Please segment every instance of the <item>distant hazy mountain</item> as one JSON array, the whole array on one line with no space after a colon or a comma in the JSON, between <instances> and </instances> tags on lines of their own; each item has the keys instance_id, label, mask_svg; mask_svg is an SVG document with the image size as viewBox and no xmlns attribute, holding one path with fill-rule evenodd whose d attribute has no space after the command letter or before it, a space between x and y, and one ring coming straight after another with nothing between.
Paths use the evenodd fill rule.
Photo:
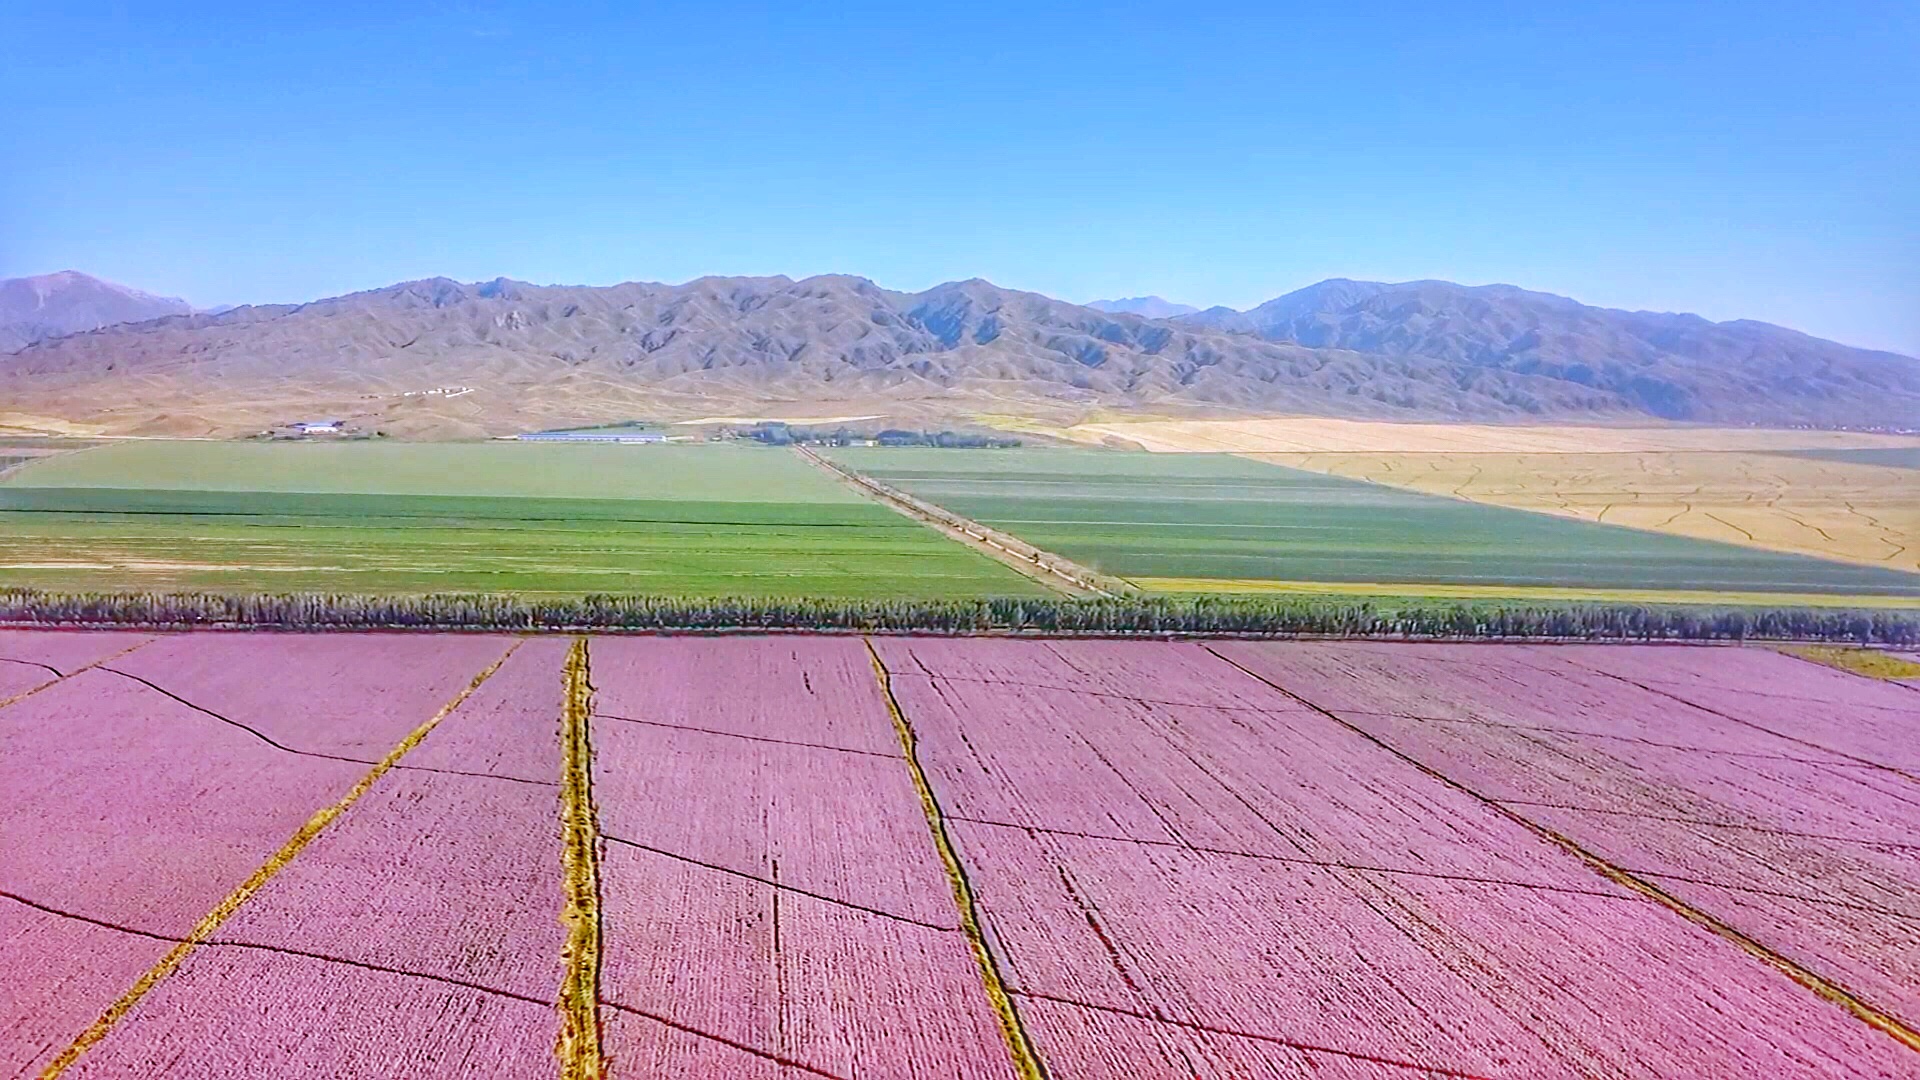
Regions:
<instances>
[{"instance_id":1,"label":"distant hazy mountain","mask_svg":"<svg viewBox=\"0 0 1920 1080\"><path fill-rule=\"evenodd\" d=\"M1133 314L1148 318L1161 319L1197 313L1200 309L1189 305L1171 302L1157 296L1144 296L1114 300L1096 300L1084 305L1095 310L1113 314Z\"/></svg>"},{"instance_id":2,"label":"distant hazy mountain","mask_svg":"<svg viewBox=\"0 0 1920 1080\"><path fill-rule=\"evenodd\" d=\"M36 277L0 279L0 353L9 352L46 338L96 329L105 326L191 312L193 308L184 300L156 296L70 270Z\"/></svg>"},{"instance_id":3,"label":"distant hazy mountain","mask_svg":"<svg viewBox=\"0 0 1920 1080\"><path fill-rule=\"evenodd\" d=\"M1695 315L1593 308L1566 298L1502 285L1470 287L1437 280L1390 284L1332 279L1277 298L1243 313L1217 307L1178 319L1189 328L1218 330L1316 349L1338 349L1449 367L1457 372L1464 390L1497 373L1547 378L1567 388L1564 399L1583 387L1652 415L1676 420L1781 421L1794 418L1819 423L1882 423L1920 426L1920 413L1911 399L1920 362L1894 354L1853 348L1761 322L1746 320L1715 323Z\"/></svg>"},{"instance_id":4,"label":"distant hazy mountain","mask_svg":"<svg viewBox=\"0 0 1920 1080\"><path fill-rule=\"evenodd\" d=\"M311 414L354 415L397 431L478 435L598 416L754 415L778 402L782 415L833 402L826 415L1033 411L1058 416L1096 407L1310 413L1408 419L1674 419L1767 425L1910 426L1920 419L1920 360L1842 346L1765 324L1605 310L1505 286L1327 281L1241 313L1219 308L1167 320L1107 312L972 280L901 294L854 276L705 278L679 285L539 286L503 279L473 285L435 278L309 303L194 314L46 340L0 359L0 405L25 413L105 422L127 432L224 433ZM453 385L474 389L454 398L421 394Z\"/></svg>"}]
</instances>

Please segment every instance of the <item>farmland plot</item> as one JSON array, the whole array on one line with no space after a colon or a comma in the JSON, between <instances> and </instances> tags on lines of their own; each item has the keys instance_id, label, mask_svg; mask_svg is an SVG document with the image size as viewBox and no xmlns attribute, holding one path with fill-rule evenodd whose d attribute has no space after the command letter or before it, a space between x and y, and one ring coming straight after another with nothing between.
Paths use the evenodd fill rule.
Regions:
<instances>
[{"instance_id":1,"label":"farmland plot","mask_svg":"<svg viewBox=\"0 0 1920 1080\"><path fill-rule=\"evenodd\" d=\"M150 635L119 633L84 633L20 630L0 630L0 704L50 685L59 680L77 674L82 670L151 640Z\"/></svg>"},{"instance_id":2,"label":"farmland plot","mask_svg":"<svg viewBox=\"0 0 1920 1080\"><path fill-rule=\"evenodd\" d=\"M352 752L369 745L384 754L506 649L499 639L335 639L329 642L263 637L165 638L57 683L0 710L0 756L11 780L0 792L0 835L7 837L0 887L9 970L23 975L8 980L0 1064L11 1072L34 1072L44 1066L170 952L320 810L341 800L370 769ZM350 678L329 687L322 707L304 698L257 692L261 671L283 673L294 688L304 655L357 647ZM225 650L227 662L256 664L249 672L214 663L199 669L183 663L187 655ZM454 687L438 701L425 695L438 685ZM229 711L217 714L201 698Z\"/></svg>"},{"instance_id":3,"label":"farmland plot","mask_svg":"<svg viewBox=\"0 0 1920 1080\"><path fill-rule=\"evenodd\" d=\"M1223 645L1217 648L1411 758L1553 832L1907 1024L1920 1017L1920 858L1920 788L1910 777L1792 734L1802 703L1791 694L1746 718L1711 707L1709 686L1748 673L1750 684L1785 690L1778 667L1800 662L1760 651L1573 647L1428 647L1422 651L1357 647ZM1920 724L1920 709L1863 711L1885 731ZM1682 698L1600 674L1613 667L1681 688ZM1613 718L1582 707L1596 692L1614 697ZM1855 678L1862 692L1907 693ZM1836 722L1811 733L1830 736L1844 729Z\"/></svg>"},{"instance_id":4,"label":"farmland plot","mask_svg":"<svg viewBox=\"0 0 1920 1080\"><path fill-rule=\"evenodd\" d=\"M416 770L386 776L227 921L216 937L150 993L69 1076L238 1075L263 1069L278 1077L393 1076L552 1077L557 1024L552 1002L561 967L560 880L555 807L561 681L556 677L566 642L552 639L526 644L428 735L408 761Z\"/></svg>"},{"instance_id":5,"label":"farmland plot","mask_svg":"<svg viewBox=\"0 0 1920 1080\"><path fill-rule=\"evenodd\" d=\"M1042 1051L1062 1072L1115 1073L1125 1053L1141 1054L1129 1075L1191 1075L1197 1059L1231 1075L1302 1075L1310 1066L1465 1075L1912 1075L1920 1066L1906 1050L1725 941L1598 874L1560 847L1336 722L1218 664L1205 691L1193 676L1209 658L1191 646L888 642L881 646L905 712L913 720L1018 999Z\"/></svg>"},{"instance_id":6,"label":"farmland plot","mask_svg":"<svg viewBox=\"0 0 1920 1080\"><path fill-rule=\"evenodd\" d=\"M0 1075L89 1077L566 1077L608 1076L1109 1078L1240 1077L1919 1077L1920 790L1901 756L1917 719L1913 689L1754 649L1350 643L1199 643L842 637L525 639L454 635L130 635L0 632L0 651L39 680L0 707L0 966Z\"/></svg>"},{"instance_id":7,"label":"farmland plot","mask_svg":"<svg viewBox=\"0 0 1920 1080\"><path fill-rule=\"evenodd\" d=\"M637 591L677 595L936 597L1039 594L1043 590L1015 572L863 497L787 452L724 446L635 447L540 444L234 444L154 441L117 445L39 461L0 476L0 584L54 589L405 593L478 591L544 595Z\"/></svg>"},{"instance_id":8,"label":"farmland plot","mask_svg":"<svg viewBox=\"0 0 1920 1080\"><path fill-rule=\"evenodd\" d=\"M625 1075L859 1075L1012 1077L1011 1062L960 923L954 898L864 648L853 639L601 640L592 645L594 785L602 838L602 994L608 1056Z\"/></svg>"},{"instance_id":9,"label":"farmland plot","mask_svg":"<svg viewBox=\"0 0 1920 1080\"><path fill-rule=\"evenodd\" d=\"M1309 590L1418 595L1440 589L1468 596L1543 595L1569 599L1599 594L1654 602L1670 591L1731 596L1744 603L1817 594L1878 597L1887 602L1920 597L1920 577L1887 565L1854 564L1463 501L1219 454L1150 454L1054 449L976 451L900 448L831 450L833 459L940 506L1153 592Z\"/></svg>"}]
</instances>

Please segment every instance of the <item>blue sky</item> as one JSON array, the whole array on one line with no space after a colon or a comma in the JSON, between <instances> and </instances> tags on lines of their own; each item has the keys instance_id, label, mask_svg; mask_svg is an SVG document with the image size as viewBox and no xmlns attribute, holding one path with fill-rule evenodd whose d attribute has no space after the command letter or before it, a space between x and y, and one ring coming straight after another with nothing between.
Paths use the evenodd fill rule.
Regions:
<instances>
[{"instance_id":1,"label":"blue sky","mask_svg":"<svg viewBox=\"0 0 1920 1080\"><path fill-rule=\"evenodd\" d=\"M903 290L973 275L1074 300L1151 293L1194 304L1245 307L1327 276L1505 281L1602 304L1767 319L1849 342L1920 352L1920 4L1747 3L1451 4L736 4L164 4L10 0L0 21L0 277L73 268L205 304L306 299L430 275L594 284L728 274L854 272Z\"/></svg>"}]
</instances>

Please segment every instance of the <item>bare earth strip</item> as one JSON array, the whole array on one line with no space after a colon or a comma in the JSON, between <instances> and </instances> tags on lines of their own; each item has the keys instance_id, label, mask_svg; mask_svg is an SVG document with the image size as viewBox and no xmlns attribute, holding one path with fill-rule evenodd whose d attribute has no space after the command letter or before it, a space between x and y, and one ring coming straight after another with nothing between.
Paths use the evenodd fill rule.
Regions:
<instances>
[{"instance_id":1,"label":"bare earth strip","mask_svg":"<svg viewBox=\"0 0 1920 1080\"><path fill-rule=\"evenodd\" d=\"M561 977L560 880L554 809L559 754L553 734L560 710L562 639L527 643L429 734L409 760L459 772L396 771L387 775L229 919L214 938L157 987L69 1075L106 1077L271 1075L277 1077L397 1076L552 1077L557 1018L551 1002Z\"/></svg>"},{"instance_id":2,"label":"bare earth strip","mask_svg":"<svg viewBox=\"0 0 1920 1080\"><path fill-rule=\"evenodd\" d=\"M1756 678L1777 696L1729 705L1723 693L1684 675L1793 665L1797 662L1762 650L1563 647L1278 648L1224 643L1219 650L1409 757L1649 883L1793 964L1845 990L1910 1033L1920 1022L1920 851L1920 785L1889 766L1848 751L1870 748L1871 735L1806 714L1789 680ZM1920 727L1920 709L1884 709L1884 702L1835 696L1835 711L1851 710L1867 729ZM1631 677L1650 673L1687 686L1673 693Z\"/></svg>"},{"instance_id":3,"label":"bare earth strip","mask_svg":"<svg viewBox=\"0 0 1920 1080\"><path fill-rule=\"evenodd\" d=\"M1015 570L1055 592L1070 596L1103 596L1128 589L1125 583L1083 566L885 484L799 445L795 447L796 454L877 502Z\"/></svg>"},{"instance_id":4,"label":"bare earth strip","mask_svg":"<svg viewBox=\"0 0 1920 1080\"><path fill-rule=\"evenodd\" d=\"M1133 1076L1299 1074L1311 1065L1361 1074L1695 1076L1910 1076L1920 1073L1920 1057L1718 936L1602 875L1534 832L1332 720L1187 645L927 641L882 643L903 706L921 730L929 771L950 812L988 921L1021 1001L1051 1003L1030 1013L1040 1049L1061 1073L1113 1074L1129 1054ZM1130 1030L1099 1022L1090 1014L1135 1018Z\"/></svg>"},{"instance_id":5,"label":"bare earth strip","mask_svg":"<svg viewBox=\"0 0 1920 1080\"><path fill-rule=\"evenodd\" d=\"M857 639L600 639L593 644L594 786L604 841L602 983L607 1053L615 1076L856 1076L874 1069L898 1076L1014 1077L1010 1059L981 982L866 651Z\"/></svg>"}]
</instances>

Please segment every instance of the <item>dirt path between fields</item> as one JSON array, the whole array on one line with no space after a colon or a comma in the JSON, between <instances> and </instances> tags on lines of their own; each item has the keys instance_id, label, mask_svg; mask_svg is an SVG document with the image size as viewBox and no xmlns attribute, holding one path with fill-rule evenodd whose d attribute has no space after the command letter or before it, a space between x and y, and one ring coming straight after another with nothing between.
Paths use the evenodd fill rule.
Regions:
<instances>
[{"instance_id":1,"label":"dirt path between fields","mask_svg":"<svg viewBox=\"0 0 1920 1080\"><path fill-rule=\"evenodd\" d=\"M838 463L803 446L792 447L798 455L884 505L990 557L1057 592L1072 597L1114 597L1137 592L1130 584L1039 548L892 487Z\"/></svg>"}]
</instances>

